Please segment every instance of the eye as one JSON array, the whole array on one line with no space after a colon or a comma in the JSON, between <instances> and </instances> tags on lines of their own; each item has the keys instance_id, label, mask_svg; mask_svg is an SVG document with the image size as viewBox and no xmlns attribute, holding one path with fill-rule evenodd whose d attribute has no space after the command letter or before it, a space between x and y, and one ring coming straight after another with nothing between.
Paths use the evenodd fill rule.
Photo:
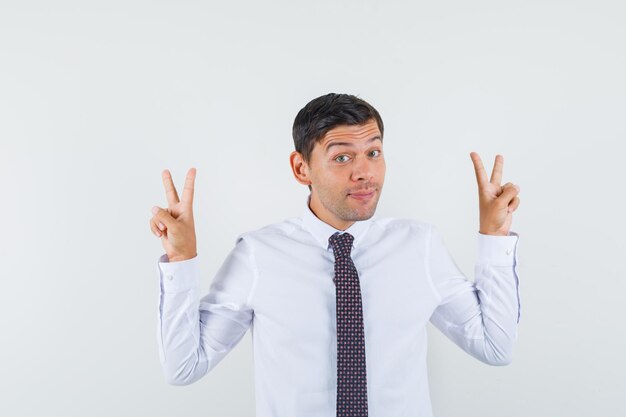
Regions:
<instances>
[{"instance_id":1,"label":"eye","mask_svg":"<svg viewBox=\"0 0 626 417\"><path fill-rule=\"evenodd\" d=\"M334 159L336 160L334 161L341 162L345 162L345 160L343 161L339 161L338 159L343 157L347 157L347 155L340 155Z\"/></svg>"},{"instance_id":2,"label":"eye","mask_svg":"<svg viewBox=\"0 0 626 417\"><path fill-rule=\"evenodd\" d=\"M380 150L374 150L371 152L378 152L378 155L376 156L379 156L381 152Z\"/></svg>"}]
</instances>

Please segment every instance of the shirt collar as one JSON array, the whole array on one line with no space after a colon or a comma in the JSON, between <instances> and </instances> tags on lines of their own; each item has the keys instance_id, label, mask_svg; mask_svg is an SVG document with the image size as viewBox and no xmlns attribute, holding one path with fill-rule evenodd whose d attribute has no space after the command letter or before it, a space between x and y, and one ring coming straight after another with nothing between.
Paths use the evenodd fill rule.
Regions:
<instances>
[{"instance_id":1,"label":"shirt collar","mask_svg":"<svg viewBox=\"0 0 626 417\"><path fill-rule=\"evenodd\" d=\"M348 228L344 231L339 230L318 218L310 208L310 200L311 196L310 193L307 197L305 206L302 212L301 217L303 224L306 228L315 238L320 245L326 250L330 250L331 245L328 240L330 236L337 232L342 233L349 233L354 236L353 247L357 248L363 237L369 228L370 225L375 216L373 216L366 220L356 221Z\"/></svg>"}]
</instances>

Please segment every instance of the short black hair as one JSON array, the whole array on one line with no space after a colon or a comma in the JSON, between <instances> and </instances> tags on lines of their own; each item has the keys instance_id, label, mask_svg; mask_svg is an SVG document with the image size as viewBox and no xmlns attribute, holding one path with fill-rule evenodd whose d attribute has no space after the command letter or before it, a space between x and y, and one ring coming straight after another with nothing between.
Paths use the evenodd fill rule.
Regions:
<instances>
[{"instance_id":1,"label":"short black hair","mask_svg":"<svg viewBox=\"0 0 626 417\"><path fill-rule=\"evenodd\" d=\"M381 142L384 132L384 125L379 113L374 107L362 99L350 94L328 93L312 100L301 109L296 116L293 124L292 133L296 152L300 152L305 162L309 163L315 143L320 141L328 131L340 125L356 125L363 124L374 118L381 133Z\"/></svg>"}]
</instances>

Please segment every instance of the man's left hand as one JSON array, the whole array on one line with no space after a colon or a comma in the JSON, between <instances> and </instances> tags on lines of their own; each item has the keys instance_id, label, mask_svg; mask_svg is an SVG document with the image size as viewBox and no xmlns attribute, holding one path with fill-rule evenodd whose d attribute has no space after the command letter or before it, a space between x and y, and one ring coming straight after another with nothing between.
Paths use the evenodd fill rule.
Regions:
<instances>
[{"instance_id":1,"label":"man's left hand","mask_svg":"<svg viewBox=\"0 0 626 417\"><path fill-rule=\"evenodd\" d=\"M518 195L520 190L519 186L509 182L501 186L502 173L503 167L503 155L496 155L491 178L489 181L480 156L475 152L471 152L470 156L474 165L476 177L478 185L480 218L480 227L479 232L483 234L508 236L512 220L512 213L519 207L520 201Z\"/></svg>"}]
</instances>

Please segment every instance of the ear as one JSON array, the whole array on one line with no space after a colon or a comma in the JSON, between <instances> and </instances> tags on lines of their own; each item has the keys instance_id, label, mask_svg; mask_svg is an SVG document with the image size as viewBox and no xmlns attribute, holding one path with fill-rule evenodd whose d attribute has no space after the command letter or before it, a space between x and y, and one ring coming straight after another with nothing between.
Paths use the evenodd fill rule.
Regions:
<instances>
[{"instance_id":1,"label":"ear","mask_svg":"<svg viewBox=\"0 0 626 417\"><path fill-rule=\"evenodd\" d=\"M309 166L304 160L301 153L297 151L293 151L290 155L290 164L295 178L300 184L307 185L311 185L312 182L309 176Z\"/></svg>"}]
</instances>

